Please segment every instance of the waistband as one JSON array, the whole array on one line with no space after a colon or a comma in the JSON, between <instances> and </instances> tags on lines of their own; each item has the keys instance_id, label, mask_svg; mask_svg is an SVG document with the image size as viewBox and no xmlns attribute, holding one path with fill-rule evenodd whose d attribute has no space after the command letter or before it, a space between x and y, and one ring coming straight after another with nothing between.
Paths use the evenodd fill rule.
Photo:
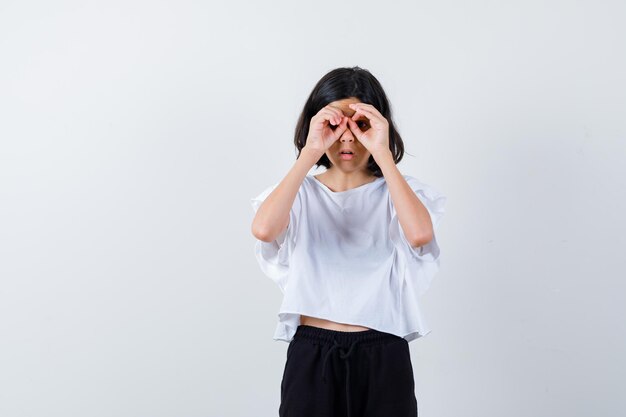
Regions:
<instances>
[{"instance_id":1,"label":"waistband","mask_svg":"<svg viewBox=\"0 0 626 417\"><path fill-rule=\"evenodd\" d=\"M334 330L313 326L300 324L297 328L293 339L306 339L329 344L338 343L343 345L356 343L360 346L368 346L395 341L403 340L402 337L389 333L371 329L360 331L344 331Z\"/></svg>"}]
</instances>

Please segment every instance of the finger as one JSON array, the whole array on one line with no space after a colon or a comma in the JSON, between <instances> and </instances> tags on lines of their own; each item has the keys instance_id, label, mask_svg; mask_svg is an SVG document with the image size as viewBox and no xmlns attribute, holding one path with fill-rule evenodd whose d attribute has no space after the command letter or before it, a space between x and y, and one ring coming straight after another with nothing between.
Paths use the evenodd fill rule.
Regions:
<instances>
[{"instance_id":1,"label":"finger","mask_svg":"<svg viewBox=\"0 0 626 417\"><path fill-rule=\"evenodd\" d=\"M354 114L351 116L351 120L355 120L359 118L361 116L367 116L359 110L356 110Z\"/></svg>"},{"instance_id":2,"label":"finger","mask_svg":"<svg viewBox=\"0 0 626 417\"><path fill-rule=\"evenodd\" d=\"M376 107L370 104L366 103L352 103L350 104L351 108L355 108L362 109L369 112L379 116L380 117L384 117L378 110Z\"/></svg>"},{"instance_id":3,"label":"finger","mask_svg":"<svg viewBox=\"0 0 626 417\"><path fill-rule=\"evenodd\" d=\"M371 125L373 125L372 121L376 121L383 124L387 122L386 118L373 106L365 103L354 103L358 111L366 116L369 120Z\"/></svg>"},{"instance_id":4,"label":"finger","mask_svg":"<svg viewBox=\"0 0 626 417\"><path fill-rule=\"evenodd\" d=\"M334 109L332 111L334 116L333 117L334 125L338 125L341 123L344 116L342 112L338 110Z\"/></svg>"},{"instance_id":5,"label":"finger","mask_svg":"<svg viewBox=\"0 0 626 417\"><path fill-rule=\"evenodd\" d=\"M352 121L359 122L359 121L366 122L371 125L371 117L363 112L359 111L361 110L356 110L354 114L350 118Z\"/></svg>"},{"instance_id":6,"label":"finger","mask_svg":"<svg viewBox=\"0 0 626 417\"><path fill-rule=\"evenodd\" d=\"M371 113L367 112L367 109L363 109L362 107L354 107L355 109L355 113L351 116L352 120L356 120L357 119L361 116L365 116L365 118L369 121L372 117Z\"/></svg>"},{"instance_id":7,"label":"finger","mask_svg":"<svg viewBox=\"0 0 626 417\"><path fill-rule=\"evenodd\" d=\"M357 124L353 119L347 118L347 122L350 129L354 135L359 141L361 137L362 137L364 133L360 130Z\"/></svg>"},{"instance_id":8,"label":"finger","mask_svg":"<svg viewBox=\"0 0 626 417\"><path fill-rule=\"evenodd\" d=\"M385 124L387 120L383 117L373 113L367 110L362 109L358 110L358 111L364 115L367 119L368 122L371 127L381 126Z\"/></svg>"},{"instance_id":9,"label":"finger","mask_svg":"<svg viewBox=\"0 0 626 417\"><path fill-rule=\"evenodd\" d=\"M328 104L325 108L337 113L337 115L343 115L343 114L342 110L338 107Z\"/></svg>"},{"instance_id":10,"label":"finger","mask_svg":"<svg viewBox=\"0 0 626 417\"><path fill-rule=\"evenodd\" d=\"M348 130L348 120L350 120L346 117L344 117L339 125L334 131L334 135L338 138L344 133L347 128Z\"/></svg>"},{"instance_id":11,"label":"finger","mask_svg":"<svg viewBox=\"0 0 626 417\"><path fill-rule=\"evenodd\" d=\"M363 103L357 103L353 106L356 110L355 115L359 113L364 115L370 119L377 118L381 118L382 116L377 110L375 114L371 109L370 109L361 105Z\"/></svg>"},{"instance_id":12,"label":"finger","mask_svg":"<svg viewBox=\"0 0 626 417\"><path fill-rule=\"evenodd\" d=\"M335 125L339 124L340 121L339 121L337 116L336 113L329 108L324 108L318 113L322 116L323 120L327 120L331 124Z\"/></svg>"},{"instance_id":13,"label":"finger","mask_svg":"<svg viewBox=\"0 0 626 417\"><path fill-rule=\"evenodd\" d=\"M324 108L326 109L326 110L333 114L332 120L335 125L339 124L341 122L340 118L344 116L343 115L342 111L332 106L328 106Z\"/></svg>"}]
</instances>

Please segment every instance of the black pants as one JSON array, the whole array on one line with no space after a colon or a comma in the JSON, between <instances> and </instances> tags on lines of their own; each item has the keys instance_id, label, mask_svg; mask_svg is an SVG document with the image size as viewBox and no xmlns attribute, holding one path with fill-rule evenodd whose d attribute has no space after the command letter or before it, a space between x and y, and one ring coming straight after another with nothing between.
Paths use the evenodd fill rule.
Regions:
<instances>
[{"instance_id":1,"label":"black pants","mask_svg":"<svg viewBox=\"0 0 626 417\"><path fill-rule=\"evenodd\" d=\"M417 412L414 378L408 342L402 337L372 329L353 332L337 331L306 325L300 325L287 349L287 357L281 385L281 402L278 417L417 417Z\"/></svg>"}]
</instances>

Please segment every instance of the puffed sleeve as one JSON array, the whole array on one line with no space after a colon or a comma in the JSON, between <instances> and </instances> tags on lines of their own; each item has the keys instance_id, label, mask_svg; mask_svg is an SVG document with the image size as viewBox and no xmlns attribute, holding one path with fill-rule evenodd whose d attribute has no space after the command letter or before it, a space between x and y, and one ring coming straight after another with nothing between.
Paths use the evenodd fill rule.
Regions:
<instances>
[{"instance_id":1,"label":"puffed sleeve","mask_svg":"<svg viewBox=\"0 0 626 417\"><path fill-rule=\"evenodd\" d=\"M432 280L438 271L440 264L440 249L437 238L441 220L444 214L447 197L433 187L420 181L413 177L404 174L405 179L429 212L434 231L432 240L425 245L415 248L410 245L399 222L395 209L390 197L390 205L391 219L389 227L389 236L395 247L397 254L398 267L403 280L408 280L416 290L418 296L423 294L429 287Z\"/></svg>"},{"instance_id":2,"label":"puffed sleeve","mask_svg":"<svg viewBox=\"0 0 626 417\"><path fill-rule=\"evenodd\" d=\"M275 240L271 242L266 242L256 239L255 246L255 256L263 273L275 282L284 294L288 282L289 262L289 258L295 244L295 231L297 229L299 214L301 210L300 193L297 194L290 212L290 220L287 229L277 236ZM251 201L254 212L256 213L261 204L267 197L278 185L277 183L267 188L257 196L252 198Z\"/></svg>"}]
</instances>

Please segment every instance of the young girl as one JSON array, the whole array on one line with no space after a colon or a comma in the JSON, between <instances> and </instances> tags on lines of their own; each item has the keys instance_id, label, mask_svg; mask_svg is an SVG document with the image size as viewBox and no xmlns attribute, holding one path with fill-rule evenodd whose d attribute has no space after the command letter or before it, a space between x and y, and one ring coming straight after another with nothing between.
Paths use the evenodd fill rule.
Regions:
<instances>
[{"instance_id":1,"label":"young girl","mask_svg":"<svg viewBox=\"0 0 626 417\"><path fill-rule=\"evenodd\" d=\"M396 165L403 158L404 144L392 121L390 105L382 86L371 73L358 67L336 69L323 76L309 96L296 126L295 145L299 152L296 162L283 179L251 200L255 213L251 229L256 239L255 254L262 271L276 283L284 294L274 339L289 342L281 387L280 417L416 417L417 413L414 378L408 342L429 333L430 329L420 310L419 298L428 288L439 267L440 253L435 234L444 212L446 197L434 188L410 176L401 174ZM326 167L326 171L316 176L307 174L314 165Z\"/></svg>"}]
</instances>

